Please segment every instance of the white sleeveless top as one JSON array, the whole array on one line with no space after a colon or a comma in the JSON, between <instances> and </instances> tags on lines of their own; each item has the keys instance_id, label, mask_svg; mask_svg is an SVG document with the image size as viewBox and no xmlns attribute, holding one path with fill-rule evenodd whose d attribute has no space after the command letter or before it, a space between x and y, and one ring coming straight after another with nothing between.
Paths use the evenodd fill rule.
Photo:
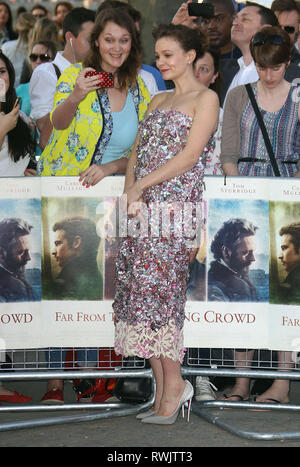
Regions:
<instances>
[{"instance_id":1,"label":"white sleeveless top","mask_svg":"<svg viewBox=\"0 0 300 467\"><path fill-rule=\"evenodd\" d=\"M8 146L8 139L7 134L4 139L2 147L0 149L0 177L13 177L24 176L24 172L28 165L31 158L27 155L23 158L16 162L14 162L10 156Z\"/></svg>"}]
</instances>

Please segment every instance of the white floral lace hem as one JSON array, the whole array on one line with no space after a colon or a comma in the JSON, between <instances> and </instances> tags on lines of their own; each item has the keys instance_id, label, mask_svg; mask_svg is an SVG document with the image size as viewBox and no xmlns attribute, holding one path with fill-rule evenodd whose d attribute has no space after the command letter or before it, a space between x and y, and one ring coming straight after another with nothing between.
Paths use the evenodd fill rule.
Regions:
<instances>
[{"instance_id":1,"label":"white floral lace hem","mask_svg":"<svg viewBox=\"0 0 300 467\"><path fill-rule=\"evenodd\" d=\"M123 321L119 321L115 326L115 352L124 356L124 357L135 356L148 359L152 357L160 358L162 356L182 363L184 358L185 350L183 343L184 342L183 329L179 329L175 324L174 320L170 320L168 325L161 327L158 331L154 331L140 323L136 325L131 325Z\"/></svg>"}]
</instances>

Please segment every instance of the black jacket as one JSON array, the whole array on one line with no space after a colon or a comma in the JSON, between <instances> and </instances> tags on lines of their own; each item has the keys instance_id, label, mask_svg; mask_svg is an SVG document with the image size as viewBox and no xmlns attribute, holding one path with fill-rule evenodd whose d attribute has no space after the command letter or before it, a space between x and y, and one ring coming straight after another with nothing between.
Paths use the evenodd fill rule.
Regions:
<instances>
[{"instance_id":1,"label":"black jacket","mask_svg":"<svg viewBox=\"0 0 300 467\"><path fill-rule=\"evenodd\" d=\"M28 282L23 274L16 274L12 273L5 269L0 265L0 302L14 302L37 301L32 288Z\"/></svg>"},{"instance_id":2,"label":"black jacket","mask_svg":"<svg viewBox=\"0 0 300 467\"><path fill-rule=\"evenodd\" d=\"M229 268L225 265L218 261L212 261L208 276L208 300L211 301L248 302L255 302L259 301L255 286L253 285L248 276L242 276Z\"/></svg>"},{"instance_id":3,"label":"black jacket","mask_svg":"<svg viewBox=\"0 0 300 467\"><path fill-rule=\"evenodd\" d=\"M281 292L283 297L283 301L284 303L295 304L300 305L300 265L299 265L288 274L284 282L284 286L282 287L281 288Z\"/></svg>"},{"instance_id":4,"label":"black jacket","mask_svg":"<svg viewBox=\"0 0 300 467\"><path fill-rule=\"evenodd\" d=\"M91 261L84 258L79 258L74 258L63 268L52 286L54 295L56 299L67 300L101 300L103 296L103 282L97 266L96 260Z\"/></svg>"}]
</instances>

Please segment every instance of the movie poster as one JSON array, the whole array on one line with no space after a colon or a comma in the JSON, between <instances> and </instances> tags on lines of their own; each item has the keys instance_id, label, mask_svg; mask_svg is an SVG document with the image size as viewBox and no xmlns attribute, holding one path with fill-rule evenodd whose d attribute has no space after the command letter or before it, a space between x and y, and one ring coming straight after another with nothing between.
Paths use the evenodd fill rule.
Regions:
<instances>
[{"instance_id":1,"label":"movie poster","mask_svg":"<svg viewBox=\"0 0 300 467\"><path fill-rule=\"evenodd\" d=\"M98 207L102 200L98 198L84 198L75 196L70 198L60 197L43 197L42 201L43 247L43 266L42 271L43 285L42 296L43 300L92 301L101 301L103 297L103 241L97 231L97 223L102 213L99 213Z\"/></svg>"},{"instance_id":2,"label":"movie poster","mask_svg":"<svg viewBox=\"0 0 300 467\"><path fill-rule=\"evenodd\" d=\"M206 217L206 266L205 283L206 293L204 302L192 302L188 299L186 306L185 337L185 345L189 347L228 348L244 347L257 348L268 341L269 289L269 202L268 184L262 182L258 179L207 177L204 196L207 204Z\"/></svg>"},{"instance_id":3,"label":"movie poster","mask_svg":"<svg viewBox=\"0 0 300 467\"><path fill-rule=\"evenodd\" d=\"M69 347L98 346L107 346L112 345L113 333L113 317L110 296L105 296L105 290L112 281L110 275L105 275L105 226L109 217L109 209L116 194L122 193L123 177L114 177L88 189L79 183L78 179L66 177L56 179L52 178L43 179L42 196L43 255L42 260L42 306L43 320L51 337L48 345L55 346L61 346L63 340Z\"/></svg>"},{"instance_id":4,"label":"movie poster","mask_svg":"<svg viewBox=\"0 0 300 467\"><path fill-rule=\"evenodd\" d=\"M269 252L265 250L269 240L269 202L262 200L243 200L239 199L227 200L210 200L209 237L209 252L208 291L207 297L208 301L243 302L269 302Z\"/></svg>"},{"instance_id":5,"label":"movie poster","mask_svg":"<svg viewBox=\"0 0 300 467\"><path fill-rule=\"evenodd\" d=\"M269 344L272 349L300 351L300 236L300 186L299 179L292 178L284 180L274 180L270 187L270 239L269 243L270 255L270 318L269 323L270 335Z\"/></svg>"},{"instance_id":6,"label":"movie poster","mask_svg":"<svg viewBox=\"0 0 300 467\"><path fill-rule=\"evenodd\" d=\"M123 191L124 177L106 177L96 187L84 188L75 177L17 178L1 179L0 190L0 348L89 347L110 347L114 345L113 301L115 290L115 266L120 242L127 236L129 223L120 203L120 198ZM278 179L205 177L206 188L200 210L197 237L199 241L190 251L190 274L188 283L184 333L186 346L198 348L245 348L300 351L300 309L300 181L296 179Z\"/></svg>"},{"instance_id":7,"label":"movie poster","mask_svg":"<svg viewBox=\"0 0 300 467\"><path fill-rule=\"evenodd\" d=\"M39 179L32 179L28 177L13 179L15 178L1 179L0 190L0 340L4 348L10 348L31 347L31 341L40 342L39 336L41 327L40 303L41 299L41 212L40 183Z\"/></svg>"}]
</instances>

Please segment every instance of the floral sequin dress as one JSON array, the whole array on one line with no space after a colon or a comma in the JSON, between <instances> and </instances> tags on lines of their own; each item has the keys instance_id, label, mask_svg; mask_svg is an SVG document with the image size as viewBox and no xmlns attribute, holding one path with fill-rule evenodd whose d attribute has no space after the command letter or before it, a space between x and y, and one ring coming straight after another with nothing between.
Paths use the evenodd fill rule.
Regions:
<instances>
[{"instance_id":1,"label":"floral sequin dress","mask_svg":"<svg viewBox=\"0 0 300 467\"><path fill-rule=\"evenodd\" d=\"M121 243L116 265L116 293L113 305L115 325L115 351L125 356L135 355L144 358L165 356L175 361L182 361L184 356L183 334L184 314L189 266L189 258L190 252L185 237L171 234L166 236L160 235L127 236ZM185 147L192 123L192 117L175 110L154 110L140 124L135 173L137 179L144 177L168 161ZM198 204L202 197L204 166L205 157L211 148L209 143L193 169L179 176L146 189L143 194L143 200L146 204L151 218L154 208L164 203L183 206L186 202Z\"/></svg>"}]
</instances>

